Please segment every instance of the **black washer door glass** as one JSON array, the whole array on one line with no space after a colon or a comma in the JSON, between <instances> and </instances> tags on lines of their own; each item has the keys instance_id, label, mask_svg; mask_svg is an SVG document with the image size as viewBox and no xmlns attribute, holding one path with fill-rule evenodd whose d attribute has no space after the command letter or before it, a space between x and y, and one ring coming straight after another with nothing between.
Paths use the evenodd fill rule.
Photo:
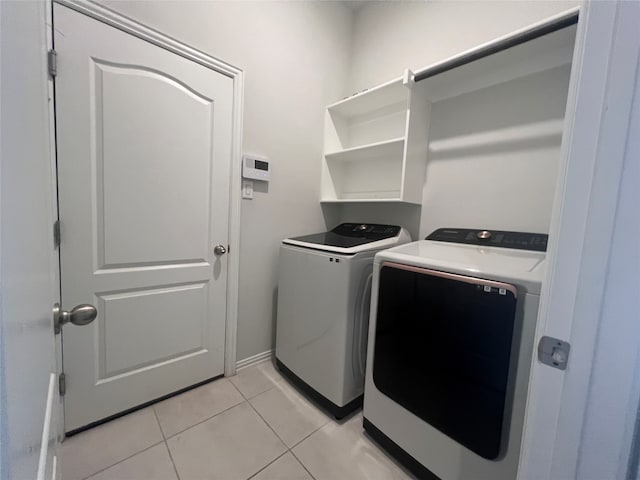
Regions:
<instances>
[{"instance_id":1,"label":"black washer door glass","mask_svg":"<svg viewBox=\"0 0 640 480\"><path fill-rule=\"evenodd\" d=\"M383 265L380 275L374 349L373 378L378 390L449 437L484 458L496 459L500 453L516 307L516 297L512 291L490 286L474 279L475 283L429 274L429 270L414 271Z\"/></svg>"}]
</instances>

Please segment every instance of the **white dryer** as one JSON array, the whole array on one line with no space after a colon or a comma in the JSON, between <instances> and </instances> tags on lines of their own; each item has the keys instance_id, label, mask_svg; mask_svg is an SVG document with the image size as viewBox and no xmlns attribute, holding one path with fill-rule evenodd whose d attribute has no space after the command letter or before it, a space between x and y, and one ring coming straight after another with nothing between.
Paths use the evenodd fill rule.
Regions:
<instances>
[{"instance_id":1,"label":"white dryer","mask_svg":"<svg viewBox=\"0 0 640 480\"><path fill-rule=\"evenodd\" d=\"M425 239L379 253L375 256L364 405L364 429L419 477L447 480L513 480L517 474L530 368L547 240L547 235L515 232L495 232L450 228L438 230Z\"/></svg>"},{"instance_id":2,"label":"white dryer","mask_svg":"<svg viewBox=\"0 0 640 480\"><path fill-rule=\"evenodd\" d=\"M343 223L331 231L287 239L282 242L280 253L276 340L276 366L304 391L338 418L343 417L361 405L363 392L373 257L378 251L411 241L410 236L402 227L391 225Z\"/></svg>"}]
</instances>

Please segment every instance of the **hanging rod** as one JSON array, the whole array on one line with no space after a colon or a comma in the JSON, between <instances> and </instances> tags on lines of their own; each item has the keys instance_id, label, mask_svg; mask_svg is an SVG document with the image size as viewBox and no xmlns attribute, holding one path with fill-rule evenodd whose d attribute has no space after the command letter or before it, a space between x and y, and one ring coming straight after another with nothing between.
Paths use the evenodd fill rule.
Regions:
<instances>
[{"instance_id":1,"label":"hanging rod","mask_svg":"<svg viewBox=\"0 0 640 480\"><path fill-rule=\"evenodd\" d=\"M577 9L564 16L553 20L547 23L541 24L514 36L502 39L479 48L460 55L447 61L435 65L415 74L414 79L415 83L475 61L500 52L543 36L563 29L572 25L577 24L579 13Z\"/></svg>"}]
</instances>

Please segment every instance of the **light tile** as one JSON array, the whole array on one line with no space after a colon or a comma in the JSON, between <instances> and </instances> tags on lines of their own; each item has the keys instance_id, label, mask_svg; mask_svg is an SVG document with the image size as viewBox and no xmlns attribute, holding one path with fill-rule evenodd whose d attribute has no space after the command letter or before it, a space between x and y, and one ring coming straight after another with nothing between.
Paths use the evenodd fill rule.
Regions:
<instances>
[{"instance_id":1,"label":"light tile","mask_svg":"<svg viewBox=\"0 0 640 480\"><path fill-rule=\"evenodd\" d=\"M288 452L263 470L253 477L251 477L251 480L314 480L293 455Z\"/></svg>"},{"instance_id":2,"label":"light tile","mask_svg":"<svg viewBox=\"0 0 640 480\"><path fill-rule=\"evenodd\" d=\"M167 442L181 480L205 480L210 479L233 480L245 480L287 450L285 446L256 413L249 404L245 402L226 411L171 438Z\"/></svg>"},{"instance_id":3,"label":"light tile","mask_svg":"<svg viewBox=\"0 0 640 480\"><path fill-rule=\"evenodd\" d=\"M337 479L364 480L396 480L413 478L388 457L370 440L363 434L361 414L357 414L342 424L331 422L313 434L298 445L292 450L295 455L317 480L333 480Z\"/></svg>"},{"instance_id":4,"label":"light tile","mask_svg":"<svg viewBox=\"0 0 640 480\"><path fill-rule=\"evenodd\" d=\"M273 365L272 361L269 360L250 367L245 368L241 370L234 376L229 378L233 383L247 399L273 388L276 384L282 380L282 376Z\"/></svg>"},{"instance_id":5,"label":"light tile","mask_svg":"<svg viewBox=\"0 0 640 480\"><path fill-rule=\"evenodd\" d=\"M149 449L135 455L91 477L87 480L178 480L174 467L165 444L161 443Z\"/></svg>"},{"instance_id":6,"label":"light tile","mask_svg":"<svg viewBox=\"0 0 640 480\"><path fill-rule=\"evenodd\" d=\"M330 419L286 382L279 382L277 386L252 398L250 402L262 417L284 442L288 447L292 447L304 438L322 426L328 423Z\"/></svg>"},{"instance_id":7,"label":"light tile","mask_svg":"<svg viewBox=\"0 0 640 480\"><path fill-rule=\"evenodd\" d=\"M229 408L245 400L235 387L225 377L197 388L168 399L157 404L154 407L163 432L166 438L174 435Z\"/></svg>"},{"instance_id":8,"label":"light tile","mask_svg":"<svg viewBox=\"0 0 640 480\"><path fill-rule=\"evenodd\" d=\"M154 413L151 408L146 408L74 436L65 440L62 445L62 477L66 480L73 480L85 478L164 440Z\"/></svg>"}]
</instances>

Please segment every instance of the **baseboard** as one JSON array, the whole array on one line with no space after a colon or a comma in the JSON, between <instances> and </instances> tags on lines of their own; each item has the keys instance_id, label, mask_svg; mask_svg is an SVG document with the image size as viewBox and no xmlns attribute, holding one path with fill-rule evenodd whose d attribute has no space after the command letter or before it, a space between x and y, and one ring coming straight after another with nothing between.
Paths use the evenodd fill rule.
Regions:
<instances>
[{"instance_id":1,"label":"baseboard","mask_svg":"<svg viewBox=\"0 0 640 480\"><path fill-rule=\"evenodd\" d=\"M273 353L272 349L266 351L252 356L236 362L236 370L239 370L262 362L272 358Z\"/></svg>"}]
</instances>

